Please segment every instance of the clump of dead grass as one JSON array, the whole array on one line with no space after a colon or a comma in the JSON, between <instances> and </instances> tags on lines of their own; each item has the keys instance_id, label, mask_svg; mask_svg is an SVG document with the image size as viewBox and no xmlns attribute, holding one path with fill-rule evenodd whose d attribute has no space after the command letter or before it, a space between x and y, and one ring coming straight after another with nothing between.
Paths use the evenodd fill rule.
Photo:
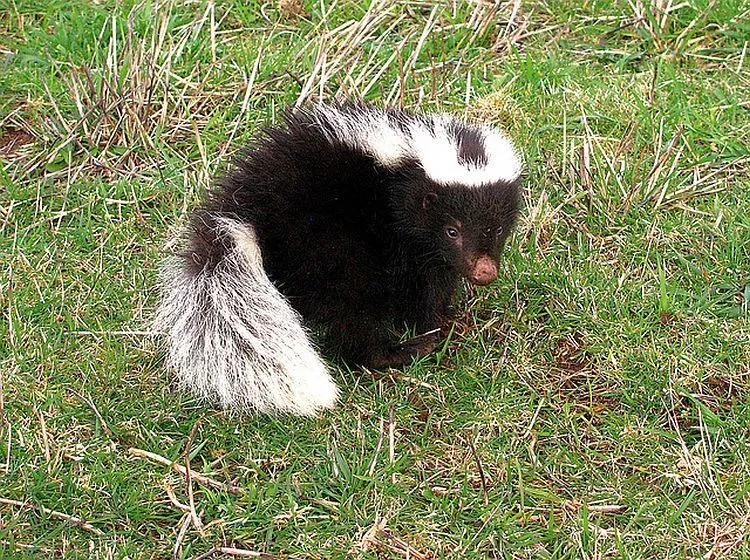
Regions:
<instances>
[{"instance_id":1,"label":"clump of dead grass","mask_svg":"<svg viewBox=\"0 0 750 560\"><path fill-rule=\"evenodd\" d=\"M11 161L13 174L18 180L41 174L48 179L65 179L70 183L84 175L103 175L109 177L138 177L161 166L159 155L164 146L197 145L204 161L208 157L201 142L201 133L214 113L224 107L238 104L253 83L243 71L237 73L244 78L241 83L221 83L215 76L218 65L217 45L228 38L218 32L221 21L216 19L214 3L185 23L177 24L178 11L173 1L152 6L150 15L154 22L144 33L137 31L134 21L139 6L133 9L123 31L119 18L114 15L107 18L99 34L99 41L107 47L97 51L89 62L78 64L68 61L52 61L62 90L49 86L50 80L41 78L46 97L41 102L49 107L34 124L28 121L21 106L3 122L6 137L19 130L47 149L37 149L31 154L16 150L6 158ZM186 50L194 49L197 42L209 52L210 64L193 64L188 70Z\"/></svg>"},{"instance_id":2,"label":"clump of dead grass","mask_svg":"<svg viewBox=\"0 0 750 560\"><path fill-rule=\"evenodd\" d=\"M325 20L320 24L322 31L311 38L304 51L312 50L315 54L312 69L301 79L302 87L296 102L298 106L312 100L322 100L332 97L366 97L376 91L384 104L403 106L407 103L439 105L440 101L455 96L456 76L465 81L465 97L470 98L473 91L471 61L476 58L475 50L481 43L489 50L492 46L488 36L504 26L506 30L513 27L517 10L514 4L490 2L479 0L470 4L456 3L451 4L412 2L399 3L388 0L374 0L362 16L329 29ZM435 53L434 46L455 41L449 53Z\"/></svg>"}]
</instances>

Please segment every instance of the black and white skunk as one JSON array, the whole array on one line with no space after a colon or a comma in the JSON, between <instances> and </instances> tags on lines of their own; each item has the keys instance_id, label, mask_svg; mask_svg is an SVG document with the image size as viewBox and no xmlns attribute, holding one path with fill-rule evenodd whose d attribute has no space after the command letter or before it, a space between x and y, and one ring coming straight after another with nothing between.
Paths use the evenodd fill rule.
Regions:
<instances>
[{"instance_id":1,"label":"black and white skunk","mask_svg":"<svg viewBox=\"0 0 750 560\"><path fill-rule=\"evenodd\" d=\"M323 347L348 363L377 368L402 365L434 349L435 336L419 336L397 345L395 332L431 333L443 325L462 276L478 286L497 279L499 254L516 218L519 206L522 165L518 153L505 135L489 126L466 124L445 115L414 114L397 109L380 109L360 102L318 106L289 113L281 125L269 128L255 140L191 216L183 252L167 260L162 272L162 299L157 312L156 328L167 335L166 361L182 384L204 399L234 410L312 415L335 404L339 392L308 335L307 326L321 329Z\"/></svg>"}]
</instances>

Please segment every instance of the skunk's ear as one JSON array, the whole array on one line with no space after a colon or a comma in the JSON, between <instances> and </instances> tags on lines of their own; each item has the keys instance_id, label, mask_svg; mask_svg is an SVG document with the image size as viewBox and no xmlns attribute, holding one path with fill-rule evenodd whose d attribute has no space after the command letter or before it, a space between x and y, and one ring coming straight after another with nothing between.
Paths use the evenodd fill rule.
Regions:
<instances>
[{"instance_id":1,"label":"skunk's ear","mask_svg":"<svg viewBox=\"0 0 750 560\"><path fill-rule=\"evenodd\" d=\"M428 192L423 198L422 205L423 209L426 209L431 205L437 200L438 196L436 193L432 192Z\"/></svg>"}]
</instances>

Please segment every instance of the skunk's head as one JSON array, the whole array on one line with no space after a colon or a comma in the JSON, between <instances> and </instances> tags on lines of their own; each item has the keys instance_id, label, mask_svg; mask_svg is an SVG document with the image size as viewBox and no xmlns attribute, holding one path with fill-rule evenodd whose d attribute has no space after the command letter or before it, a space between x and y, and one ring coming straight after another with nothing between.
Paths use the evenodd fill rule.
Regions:
<instances>
[{"instance_id":1,"label":"skunk's head","mask_svg":"<svg viewBox=\"0 0 750 560\"><path fill-rule=\"evenodd\" d=\"M476 285L487 285L497 278L500 253L515 223L520 204L522 163L512 143L500 132L490 127L467 125L443 116L420 117L407 128L412 152L399 162L395 190L402 194L392 198L402 207L395 209L405 233L429 251L429 256L457 269L463 276Z\"/></svg>"},{"instance_id":2,"label":"skunk's head","mask_svg":"<svg viewBox=\"0 0 750 560\"><path fill-rule=\"evenodd\" d=\"M509 139L501 132L489 126L466 124L446 115L414 114L399 110L382 110L366 104L346 103L339 105L318 106L312 114L326 136L332 141L344 143L354 150L370 157L390 187L389 197L399 234L421 249L429 262L454 267L473 284L486 285L497 277L500 252L515 222L520 203L522 164L518 153Z\"/></svg>"},{"instance_id":3,"label":"skunk's head","mask_svg":"<svg viewBox=\"0 0 750 560\"><path fill-rule=\"evenodd\" d=\"M472 283L478 285L487 285L496 279L498 272L498 261L504 245L515 223L520 203L520 180L508 181L497 181L469 187L462 183L440 184L426 177L420 170L400 184L407 194L403 200L403 210L399 217L400 229L415 244L421 247L432 261L437 260L454 268Z\"/></svg>"},{"instance_id":4,"label":"skunk's head","mask_svg":"<svg viewBox=\"0 0 750 560\"><path fill-rule=\"evenodd\" d=\"M487 285L497 278L500 253L515 223L520 203L521 175L522 166L514 147L504 135L488 127L474 127L440 117L433 119L430 126L412 129L412 143L415 148L413 158L407 166L403 166L406 218L416 226L412 233L422 238L422 243L445 263L455 268L474 285Z\"/></svg>"}]
</instances>

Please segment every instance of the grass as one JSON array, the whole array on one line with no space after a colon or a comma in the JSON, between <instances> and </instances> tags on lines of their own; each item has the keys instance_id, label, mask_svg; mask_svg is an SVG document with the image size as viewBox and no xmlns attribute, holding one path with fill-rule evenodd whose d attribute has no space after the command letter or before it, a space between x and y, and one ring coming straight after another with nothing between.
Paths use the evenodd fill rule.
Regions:
<instances>
[{"instance_id":1,"label":"grass","mask_svg":"<svg viewBox=\"0 0 750 560\"><path fill-rule=\"evenodd\" d=\"M750 556L750 211L748 69L750 2L733 0L470 3L394 2L162 3L6 0L0 4L0 348L0 558L196 558L218 546L253 551L266 558L746 558ZM142 335L155 302L155 275L165 239L181 225L200 192L261 124L274 120L284 105L355 94L379 102L464 114L504 126L523 149L528 168L526 210L495 286L466 292L452 335L438 354L384 375L337 371L344 398L336 410L316 420L234 416L206 408L175 390L155 347ZM192 481L130 449L146 450L242 490L240 495ZM192 502L200 523L184 509Z\"/></svg>"}]
</instances>

